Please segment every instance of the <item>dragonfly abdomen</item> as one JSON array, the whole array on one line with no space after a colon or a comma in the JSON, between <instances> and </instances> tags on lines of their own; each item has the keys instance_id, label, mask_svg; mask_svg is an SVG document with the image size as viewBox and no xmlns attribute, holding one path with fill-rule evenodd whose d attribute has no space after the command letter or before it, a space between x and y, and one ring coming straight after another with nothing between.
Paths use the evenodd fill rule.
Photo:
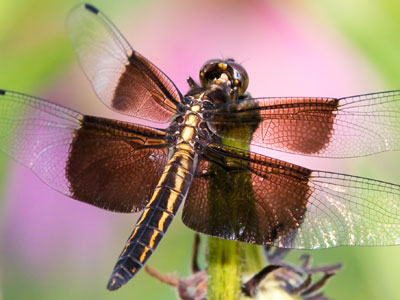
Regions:
<instances>
[{"instance_id":1,"label":"dragonfly abdomen","mask_svg":"<svg viewBox=\"0 0 400 300\"><path fill-rule=\"evenodd\" d=\"M194 167L194 151L185 147L185 149L178 149L173 155L167 164L157 186L154 191L152 196L143 211L117 262L108 284L108 289L113 290L117 289L135 275L143 266L155 249L169 226L181 203L187 195L189 187L193 177Z\"/></svg>"}]
</instances>

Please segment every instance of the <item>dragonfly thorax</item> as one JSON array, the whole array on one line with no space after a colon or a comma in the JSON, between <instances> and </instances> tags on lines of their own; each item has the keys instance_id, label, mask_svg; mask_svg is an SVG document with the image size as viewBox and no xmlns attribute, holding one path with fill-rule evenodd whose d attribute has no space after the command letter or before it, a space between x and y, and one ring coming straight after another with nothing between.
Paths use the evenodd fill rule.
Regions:
<instances>
[{"instance_id":1,"label":"dragonfly thorax","mask_svg":"<svg viewBox=\"0 0 400 300\"><path fill-rule=\"evenodd\" d=\"M205 145L211 134L211 132L208 128L207 121L209 117L207 111L214 105L207 96L207 91L203 88L199 88L200 92L191 95L187 94L179 110L179 113L174 118L167 130L167 142L171 150L179 146L178 145L183 143L188 145L193 149L200 144Z\"/></svg>"}]
</instances>

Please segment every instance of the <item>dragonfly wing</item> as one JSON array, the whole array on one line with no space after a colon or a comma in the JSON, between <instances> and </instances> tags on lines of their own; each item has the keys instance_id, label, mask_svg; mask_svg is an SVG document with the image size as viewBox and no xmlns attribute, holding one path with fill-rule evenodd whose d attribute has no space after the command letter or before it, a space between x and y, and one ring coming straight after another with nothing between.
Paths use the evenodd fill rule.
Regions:
<instances>
[{"instance_id":1,"label":"dragonfly wing","mask_svg":"<svg viewBox=\"0 0 400 300\"><path fill-rule=\"evenodd\" d=\"M100 99L109 107L118 112L160 123L167 122L175 112L181 100L182 96L172 81L160 70L143 56L133 49L111 21L99 10L88 4L80 4L70 12L67 22L69 35L83 69L92 84L94 90Z\"/></svg>"},{"instance_id":2,"label":"dragonfly wing","mask_svg":"<svg viewBox=\"0 0 400 300\"><path fill-rule=\"evenodd\" d=\"M0 90L0 149L31 169L44 182L56 190L68 196L104 209L121 212L132 212L142 209L145 205L161 174L167 159L167 148L164 142L164 132L153 128L107 119L83 115L67 108L36 98L13 92Z\"/></svg>"},{"instance_id":3,"label":"dragonfly wing","mask_svg":"<svg viewBox=\"0 0 400 300\"><path fill-rule=\"evenodd\" d=\"M281 247L303 249L325 248L343 245L355 245L376 246L400 244L398 237L400 233L400 186L366 178L328 172L314 171L279 160L254 153L221 146L213 146L204 153L204 161L201 163L185 204L182 217L185 224L196 231L222 238L258 244L267 244Z\"/></svg>"},{"instance_id":4,"label":"dragonfly wing","mask_svg":"<svg viewBox=\"0 0 400 300\"><path fill-rule=\"evenodd\" d=\"M223 105L216 109L212 113L214 117L209 123L211 128L218 137L235 142L241 142L264 148L293 153L324 157L355 157L368 155L385 151L400 150L400 91L385 92L361 95L337 99L333 98L268 98L250 99ZM254 132L250 139L246 128L253 128Z\"/></svg>"}]
</instances>

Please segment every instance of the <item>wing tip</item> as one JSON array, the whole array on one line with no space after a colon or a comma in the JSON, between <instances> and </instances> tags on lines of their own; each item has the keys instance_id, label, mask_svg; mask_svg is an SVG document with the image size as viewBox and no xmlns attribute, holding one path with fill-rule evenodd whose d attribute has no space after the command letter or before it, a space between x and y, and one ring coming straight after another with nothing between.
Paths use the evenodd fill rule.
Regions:
<instances>
[{"instance_id":1,"label":"wing tip","mask_svg":"<svg viewBox=\"0 0 400 300\"><path fill-rule=\"evenodd\" d=\"M0 95L5 95L6 93L6 91L1 89L0 90Z\"/></svg>"},{"instance_id":2,"label":"wing tip","mask_svg":"<svg viewBox=\"0 0 400 300\"><path fill-rule=\"evenodd\" d=\"M84 5L87 10L95 14L98 14L99 12L99 10L94 6L90 4L85 3L85 5Z\"/></svg>"}]
</instances>

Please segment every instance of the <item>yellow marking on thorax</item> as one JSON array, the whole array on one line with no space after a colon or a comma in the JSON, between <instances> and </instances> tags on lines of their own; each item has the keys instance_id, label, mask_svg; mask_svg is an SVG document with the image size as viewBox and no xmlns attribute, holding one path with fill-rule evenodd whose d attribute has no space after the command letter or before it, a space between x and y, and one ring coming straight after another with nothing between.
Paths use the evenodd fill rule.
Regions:
<instances>
[{"instance_id":1,"label":"yellow marking on thorax","mask_svg":"<svg viewBox=\"0 0 400 300\"><path fill-rule=\"evenodd\" d=\"M191 107L191 111L195 113L199 112L201 108L200 105L194 105Z\"/></svg>"},{"instance_id":2,"label":"yellow marking on thorax","mask_svg":"<svg viewBox=\"0 0 400 300\"><path fill-rule=\"evenodd\" d=\"M193 114L189 114L186 119L185 121L185 125L192 126L196 126L199 120L198 117Z\"/></svg>"},{"instance_id":3,"label":"yellow marking on thorax","mask_svg":"<svg viewBox=\"0 0 400 300\"><path fill-rule=\"evenodd\" d=\"M184 151L191 152L193 152L193 150L188 144L184 143L181 143L177 145L177 147L179 150L183 150L183 151L180 151L180 155L183 155L187 157L187 154L183 154L183 152Z\"/></svg>"},{"instance_id":4,"label":"yellow marking on thorax","mask_svg":"<svg viewBox=\"0 0 400 300\"><path fill-rule=\"evenodd\" d=\"M192 141L194 137L196 132L195 133L195 128L187 126L182 130L181 135L181 137L183 141L188 142Z\"/></svg>"}]
</instances>

